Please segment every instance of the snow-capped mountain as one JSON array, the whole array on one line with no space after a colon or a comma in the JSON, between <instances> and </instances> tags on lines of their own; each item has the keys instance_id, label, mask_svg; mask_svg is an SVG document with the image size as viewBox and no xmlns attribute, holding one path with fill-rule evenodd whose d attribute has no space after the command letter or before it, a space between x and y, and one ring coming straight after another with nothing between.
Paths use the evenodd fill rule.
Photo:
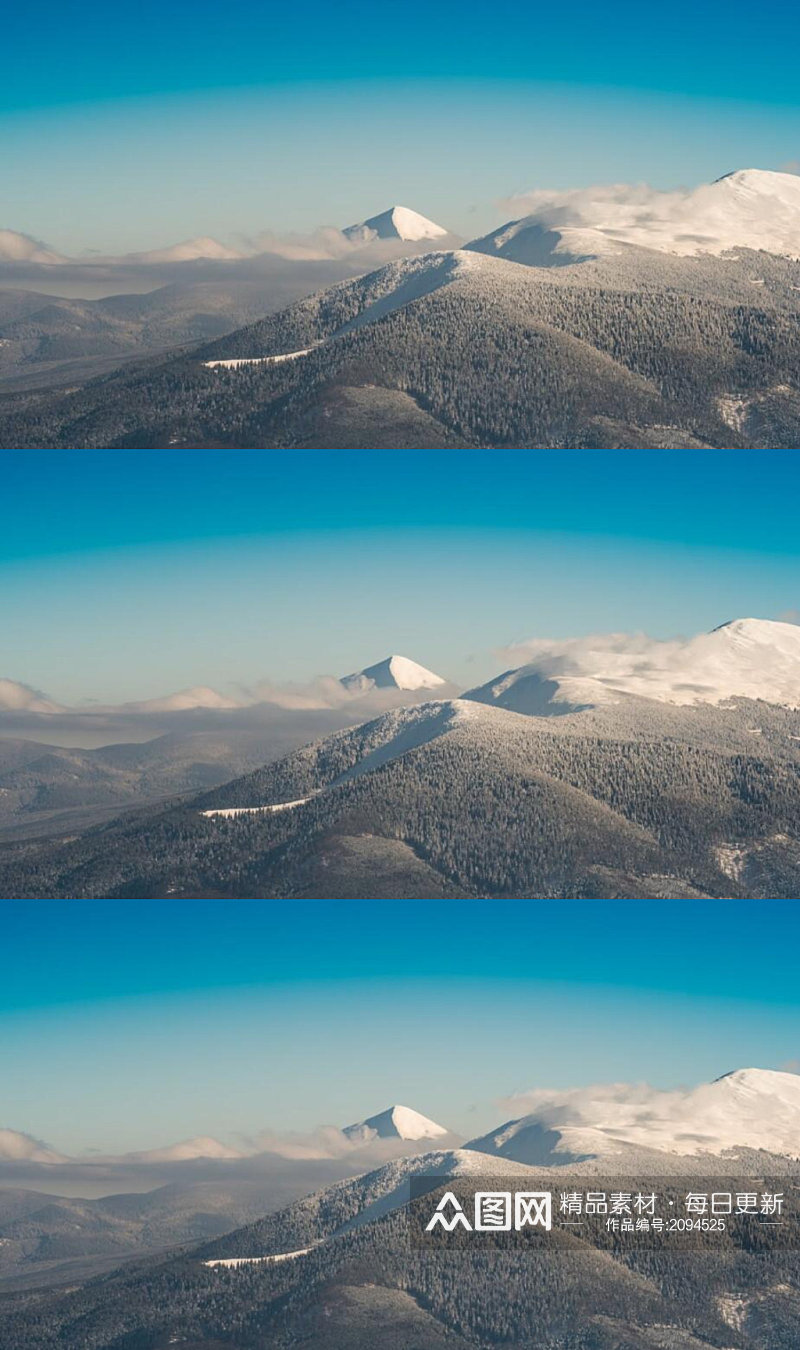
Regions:
<instances>
[{"instance_id":1,"label":"snow-capped mountain","mask_svg":"<svg viewBox=\"0 0 800 1350\"><path fill-rule=\"evenodd\" d=\"M240 252L224 245L214 238L201 236L166 247L125 255L120 261L143 264L162 264L202 260L233 261L240 260L244 255Z\"/></svg>"},{"instance_id":2,"label":"snow-capped mountain","mask_svg":"<svg viewBox=\"0 0 800 1350\"><path fill-rule=\"evenodd\" d=\"M444 228L413 210L398 205L366 220L345 228L342 232L348 240L354 243L365 244L378 240L399 240L405 242L416 242L444 238L450 233Z\"/></svg>"},{"instance_id":3,"label":"snow-capped mountain","mask_svg":"<svg viewBox=\"0 0 800 1350\"><path fill-rule=\"evenodd\" d=\"M344 1128L343 1133L352 1142L369 1143L377 1139L392 1139L410 1141L440 1138L446 1136L450 1133L447 1129L412 1109L401 1105L395 1105L378 1114Z\"/></svg>"},{"instance_id":4,"label":"snow-capped mountain","mask_svg":"<svg viewBox=\"0 0 800 1350\"><path fill-rule=\"evenodd\" d=\"M520 205L528 208L526 214L468 245L469 249L531 265L549 265L619 253L629 245L683 256L720 255L740 247L800 259L800 175L747 168L691 190L659 191L646 186L615 185L565 191L537 190L518 198Z\"/></svg>"},{"instance_id":5,"label":"snow-capped mountain","mask_svg":"<svg viewBox=\"0 0 800 1350\"><path fill-rule=\"evenodd\" d=\"M747 618L730 621L709 632L688 639L656 640L641 634L613 634L561 640L533 640L517 648L531 658L524 664L465 694L463 698L491 704L521 713L544 714L619 701L621 696L634 695L676 705L719 704L737 697L800 708L800 626L784 622Z\"/></svg>"},{"instance_id":6,"label":"snow-capped mountain","mask_svg":"<svg viewBox=\"0 0 800 1350\"><path fill-rule=\"evenodd\" d=\"M530 1110L464 1147L530 1165L567 1164L581 1159L619 1155L634 1149L657 1150L681 1156L704 1154L718 1155L736 1149L762 1150L795 1158L800 1157L800 1074L750 1068L733 1072L689 1090L664 1091L645 1085L614 1084L563 1090L535 1090L518 1098Z\"/></svg>"},{"instance_id":7,"label":"snow-capped mountain","mask_svg":"<svg viewBox=\"0 0 800 1350\"><path fill-rule=\"evenodd\" d=\"M172 1145L128 1154L124 1156L124 1161L138 1164L178 1162L200 1160L224 1160L241 1159L244 1155L241 1151L231 1148L212 1137L204 1136L197 1136Z\"/></svg>"},{"instance_id":8,"label":"snow-capped mountain","mask_svg":"<svg viewBox=\"0 0 800 1350\"><path fill-rule=\"evenodd\" d=\"M362 670L343 677L340 682L348 691L361 694L376 689L395 689L405 691L442 688L448 683L441 677L410 659L400 655L394 654L382 661Z\"/></svg>"},{"instance_id":9,"label":"snow-capped mountain","mask_svg":"<svg viewBox=\"0 0 800 1350\"><path fill-rule=\"evenodd\" d=\"M23 233L8 229L0 229L0 262L20 262L51 265L63 263L66 259L43 243Z\"/></svg>"},{"instance_id":10,"label":"snow-capped mountain","mask_svg":"<svg viewBox=\"0 0 800 1350\"><path fill-rule=\"evenodd\" d=\"M233 709L241 706L237 701L229 698L206 686L193 686L193 687L168 695L138 702L121 705L120 711L143 713L153 712L157 713L198 709Z\"/></svg>"}]
</instances>

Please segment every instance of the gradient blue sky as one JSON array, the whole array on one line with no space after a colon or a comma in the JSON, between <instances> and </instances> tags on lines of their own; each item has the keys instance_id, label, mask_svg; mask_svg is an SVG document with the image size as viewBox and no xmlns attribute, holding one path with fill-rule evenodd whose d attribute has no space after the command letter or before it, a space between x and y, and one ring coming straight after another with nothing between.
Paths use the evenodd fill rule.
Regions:
<instances>
[{"instance_id":1,"label":"gradient blue sky","mask_svg":"<svg viewBox=\"0 0 800 1350\"><path fill-rule=\"evenodd\" d=\"M38 902L6 902L3 907L4 977L0 990L0 1056L4 1125L32 1132L66 1151L153 1146L199 1132L220 1135L346 1124L399 1100L468 1135L502 1119L498 1098L532 1087L647 1080L660 1088L694 1083L742 1066L783 1067L800 1055L800 1003L790 957L800 942L800 906L785 902L252 902Z\"/></svg>"},{"instance_id":2,"label":"gradient blue sky","mask_svg":"<svg viewBox=\"0 0 800 1350\"><path fill-rule=\"evenodd\" d=\"M3 636L1 675L28 683L67 704L89 699L111 702L154 696L199 683L231 690L236 683L306 681L322 674L344 674L399 650L465 687L500 670L499 648L523 638L641 630L659 638L702 631L736 616L774 618L800 607L800 549L794 505L800 497L800 452L536 452L299 452L211 451L5 452L2 464L8 510L0 537L0 632Z\"/></svg>"},{"instance_id":3,"label":"gradient blue sky","mask_svg":"<svg viewBox=\"0 0 800 1350\"><path fill-rule=\"evenodd\" d=\"M223 10L208 0L143 1L134 14L90 0L79 9L41 0L34 23L19 5L3 18L4 64L0 104L0 225L33 233L63 250L143 248L190 235L310 229L322 223L342 226L400 200L468 236L498 224L497 199L528 188L648 179L661 188L695 184L738 167L777 168L800 157L800 106L796 76L798 12L783 0L752 5L743 0L669 0L652 6L625 0L610 9L580 0L568 7L505 0L489 9L471 0L403 10L355 0L344 8L313 0L299 6L244 0Z\"/></svg>"}]
</instances>

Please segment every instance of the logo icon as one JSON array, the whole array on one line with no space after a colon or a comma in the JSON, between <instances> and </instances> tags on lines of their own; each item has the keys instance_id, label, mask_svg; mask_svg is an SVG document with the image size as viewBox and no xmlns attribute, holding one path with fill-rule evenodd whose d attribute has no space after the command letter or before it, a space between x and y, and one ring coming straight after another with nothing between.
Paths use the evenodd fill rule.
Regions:
<instances>
[{"instance_id":1,"label":"logo icon","mask_svg":"<svg viewBox=\"0 0 800 1350\"><path fill-rule=\"evenodd\" d=\"M552 1228L552 1198L550 1192L476 1192L474 1199L474 1223L468 1219L463 1207L452 1191L446 1191L442 1197L425 1229L429 1233L439 1226L446 1232L453 1232L458 1226L469 1232L507 1232L539 1227L549 1232Z\"/></svg>"}]
</instances>

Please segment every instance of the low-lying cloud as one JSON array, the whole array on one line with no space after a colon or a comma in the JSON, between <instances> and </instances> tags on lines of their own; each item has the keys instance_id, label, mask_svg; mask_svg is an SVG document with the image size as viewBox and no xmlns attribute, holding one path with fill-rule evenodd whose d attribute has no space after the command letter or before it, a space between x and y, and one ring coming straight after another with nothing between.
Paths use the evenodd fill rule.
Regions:
<instances>
[{"instance_id":1,"label":"low-lying cloud","mask_svg":"<svg viewBox=\"0 0 800 1350\"><path fill-rule=\"evenodd\" d=\"M564 190L538 189L507 198L501 206L516 218L523 217L526 225L565 234L565 240L596 252L613 251L620 245L629 244L678 254L719 253L735 248L763 249L796 257L800 251L800 187L792 173L745 170L696 187L661 190L644 183L599 185Z\"/></svg>"},{"instance_id":2,"label":"low-lying cloud","mask_svg":"<svg viewBox=\"0 0 800 1350\"><path fill-rule=\"evenodd\" d=\"M604 701L619 694L630 694L679 704L714 703L733 697L761 699L796 706L800 701L800 638L795 625L788 622L741 619L689 638L657 639L642 633L613 633L561 639L533 639L505 648L498 654L507 664L524 668L529 674L559 683L562 697L582 702Z\"/></svg>"},{"instance_id":3,"label":"low-lying cloud","mask_svg":"<svg viewBox=\"0 0 800 1350\"><path fill-rule=\"evenodd\" d=\"M692 1088L659 1089L646 1084L612 1083L562 1089L535 1089L508 1097L502 1105L509 1113L561 1135L562 1146L576 1153L594 1154L613 1153L626 1146L666 1151L679 1154L718 1153L737 1148L756 1148L796 1156L798 1149L798 1121L800 1117L800 1085L789 1072L745 1068Z\"/></svg>"}]
</instances>

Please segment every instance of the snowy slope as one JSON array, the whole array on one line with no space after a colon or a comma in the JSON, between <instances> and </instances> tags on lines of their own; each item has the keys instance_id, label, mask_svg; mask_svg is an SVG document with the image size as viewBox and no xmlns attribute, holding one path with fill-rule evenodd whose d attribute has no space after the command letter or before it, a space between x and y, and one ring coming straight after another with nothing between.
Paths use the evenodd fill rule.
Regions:
<instances>
[{"instance_id":1,"label":"snowy slope","mask_svg":"<svg viewBox=\"0 0 800 1350\"><path fill-rule=\"evenodd\" d=\"M444 679L412 660L400 655L395 654L378 663L342 678L341 683L349 692L365 693L373 689L394 689L410 691L443 687L446 683Z\"/></svg>"},{"instance_id":2,"label":"snowy slope","mask_svg":"<svg viewBox=\"0 0 800 1350\"><path fill-rule=\"evenodd\" d=\"M617 701L626 693L673 704L718 704L735 697L751 698L792 707L800 707L800 625L748 618L735 620L694 638L659 641L642 635L613 634L561 640L532 640L517 649L531 658L525 663L462 697L523 713L549 713Z\"/></svg>"},{"instance_id":3,"label":"snowy slope","mask_svg":"<svg viewBox=\"0 0 800 1350\"><path fill-rule=\"evenodd\" d=\"M678 1155L717 1154L736 1148L759 1149L796 1158L800 1157L800 1075L752 1068L739 1070L690 1090L663 1091L644 1085L615 1084L564 1090L536 1090L519 1098L529 1111L485 1136L473 1140L465 1147L528 1164L564 1163L581 1158L619 1154L634 1148L654 1149Z\"/></svg>"},{"instance_id":4,"label":"snowy slope","mask_svg":"<svg viewBox=\"0 0 800 1350\"><path fill-rule=\"evenodd\" d=\"M387 211L344 229L343 234L353 243L369 243L375 240L400 240L406 242L417 242L422 240L442 238L448 235L447 230L411 209L401 206L394 206Z\"/></svg>"},{"instance_id":5,"label":"snowy slope","mask_svg":"<svg viewBox=\"0 0 800 1350\"><path fill-rule=\"evenodd\" d=\"M449 1131L445 1128L414 1110L401 1105L395 1105L376 1115L344 1128L343 1132L352 1142L367 1143L377 1139L397 1139L409 1141L438 1138L448 1135Z\"/></svg>"},{"instance_id":6,"label":"snowy slope","mask_svg":"<svg viewBox=\"0 0 800 1350\"><path fill-rule=\"evenodd\" d=\"M615 253L630 245L685 256L704 254L720 255L736 248L760 250L800 259L800 175L747 168L691 190L659 191L646 186L616 185L565 191L534 191L518 199L528 213L467 246L473 250L531 265L543 265Z\"/></svg>"}]
</instances>

